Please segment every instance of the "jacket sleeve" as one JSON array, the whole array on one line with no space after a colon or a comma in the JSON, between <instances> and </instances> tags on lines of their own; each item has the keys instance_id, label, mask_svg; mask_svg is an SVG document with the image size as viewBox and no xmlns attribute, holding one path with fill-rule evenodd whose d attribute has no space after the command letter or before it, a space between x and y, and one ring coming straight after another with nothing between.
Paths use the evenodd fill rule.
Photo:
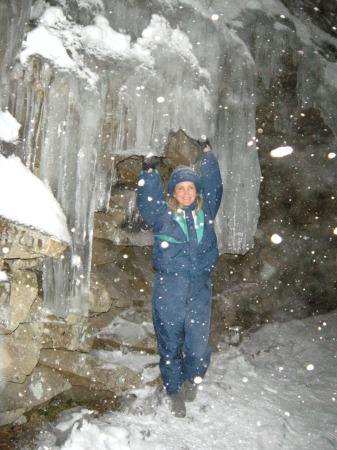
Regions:
<instances>
[{"instance_id":1,"label":"jacket sleeve","mask_svg":"<svg viewBox=\"0 0 337 450\"><path fill-rule=\"evenodd\" d=\"M204 152L201 160L200 167L200 174L202 185L202 189L203 201L207 203L209 207L213 220L217 213L220 206L222 196L223 188L221 176L219 167L218 162L212 151Z\"/></svg>"},{"instance_id":2,"label":"jacket sleeve","mask_svg":"<svg viewBox=\"0 0 337 450\"><path fill-rule=\"evenodd\" d=\"M169 208L166 201L165 192L157 169L156 171L150 172L142 171L139 177L138 184L137 206L146 225L154 232L156 232L160 230L166 217L169 212Z\"/></svg>"}]
</instances>

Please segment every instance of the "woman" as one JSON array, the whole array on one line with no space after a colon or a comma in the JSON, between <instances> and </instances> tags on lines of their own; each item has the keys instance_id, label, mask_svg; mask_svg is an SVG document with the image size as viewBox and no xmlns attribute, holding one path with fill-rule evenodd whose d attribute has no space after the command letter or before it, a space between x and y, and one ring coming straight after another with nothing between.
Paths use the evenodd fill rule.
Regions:
<instances>
[{"instance_id":1,"label":"woman","mask_svg":"<svg viewBox=\"0 0 337 450\"><path fill-rule=\"evenodd\" d=\"M218 252L216 236L214 229L214 220L221 201L222 185L218 163L207 140L203 143L199 143L203 152L200 165L200 176L188 166L179 166L171 175L168 185L169 200L167 204L163 187L156 166L159 159L154 157L145 158L139 179L137 204L144 221L155 234L153 250L153 264L156 271L152 301L154 327L158 343L158 349L160 356L160 368L166 391L171 400L173 414L178 417L184 417L186 413L185 401L193 401L197 392L197 386L202 380L210 362L211 351L208 343L209 335L212 297L211 280L210 276L218 258Z\"/></svg>"}]
</instances>

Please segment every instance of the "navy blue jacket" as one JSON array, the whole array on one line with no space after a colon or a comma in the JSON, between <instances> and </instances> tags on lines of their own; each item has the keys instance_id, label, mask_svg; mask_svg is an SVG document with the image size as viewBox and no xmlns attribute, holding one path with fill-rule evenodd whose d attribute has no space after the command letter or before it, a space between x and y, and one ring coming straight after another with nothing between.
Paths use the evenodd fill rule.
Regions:
<instances>
[{"instance_id":1,"label":"navy blue jacket","mask_svg":"<svg viewBox=\"0 0 337 450\"><path fill-rule=\"evenodd\" d=\"M142 171L139 178L137 204L144 221L154 233L153 260L153 266L155 270L166 273L185 272L196 276L205 272L210 273L215 266L219 255L216 235L214 229L214 220L220 205L222 194L222 183L218 163L212 151L203 153L200 165L200 175L202 186L201 193L203 200L203 207L197 216L197 230L198 244L197 248L191 248L189 241L186 223L184 217L171 211L166 201L164 189L158 171L149 172Z\"/></svg>"}]
</instances>

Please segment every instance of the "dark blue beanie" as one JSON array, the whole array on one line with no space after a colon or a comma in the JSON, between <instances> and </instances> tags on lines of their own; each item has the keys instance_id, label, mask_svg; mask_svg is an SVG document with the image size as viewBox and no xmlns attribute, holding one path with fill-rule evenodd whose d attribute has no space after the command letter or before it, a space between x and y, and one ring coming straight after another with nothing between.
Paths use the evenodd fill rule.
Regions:
<instances>
[{"instance_id":1,"label":"dark blue beanie","mask_svg":"<svg viewBox=\"0 0 337 450\"><path fill-rule=\"evenodd\" d=\"M187 166L179 165L173 172L170 177L168 184L168 194L173 196L175 186L179 183L187 181L191 181L195 184L197 193L200 193L201 189L201 181L199 176L194 170Z\"/></svg>"}]
</instances>

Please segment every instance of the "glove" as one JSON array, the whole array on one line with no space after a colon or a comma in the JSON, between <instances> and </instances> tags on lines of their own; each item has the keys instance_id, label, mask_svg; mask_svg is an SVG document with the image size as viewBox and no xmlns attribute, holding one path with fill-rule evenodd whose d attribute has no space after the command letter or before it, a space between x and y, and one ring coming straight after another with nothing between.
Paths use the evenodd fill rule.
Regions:
<instances>
[{"instance_id":1,"label":"glove","mask_svg":"<svg viewBox=\"0 0 337 450\"><path fill-rule=\"evenodd\" d=\"M211 149L212 148L208 138L206 137L202 137L204 138L199 139L196 141L201 149L203 151L208 145Z\"/></svg>"},{"instance_id":2,"label":"glove","mask_svg":"<svg viewBox=\"0 0 337 450\"><path fill-rule=\"evenodd\" d=\"M160 157L151 155L147 155L149 156L145 156L142 163L142 168L144 171L148 171L150 169L156 169L160 161Z\"/></svg>"}]
</instances>

